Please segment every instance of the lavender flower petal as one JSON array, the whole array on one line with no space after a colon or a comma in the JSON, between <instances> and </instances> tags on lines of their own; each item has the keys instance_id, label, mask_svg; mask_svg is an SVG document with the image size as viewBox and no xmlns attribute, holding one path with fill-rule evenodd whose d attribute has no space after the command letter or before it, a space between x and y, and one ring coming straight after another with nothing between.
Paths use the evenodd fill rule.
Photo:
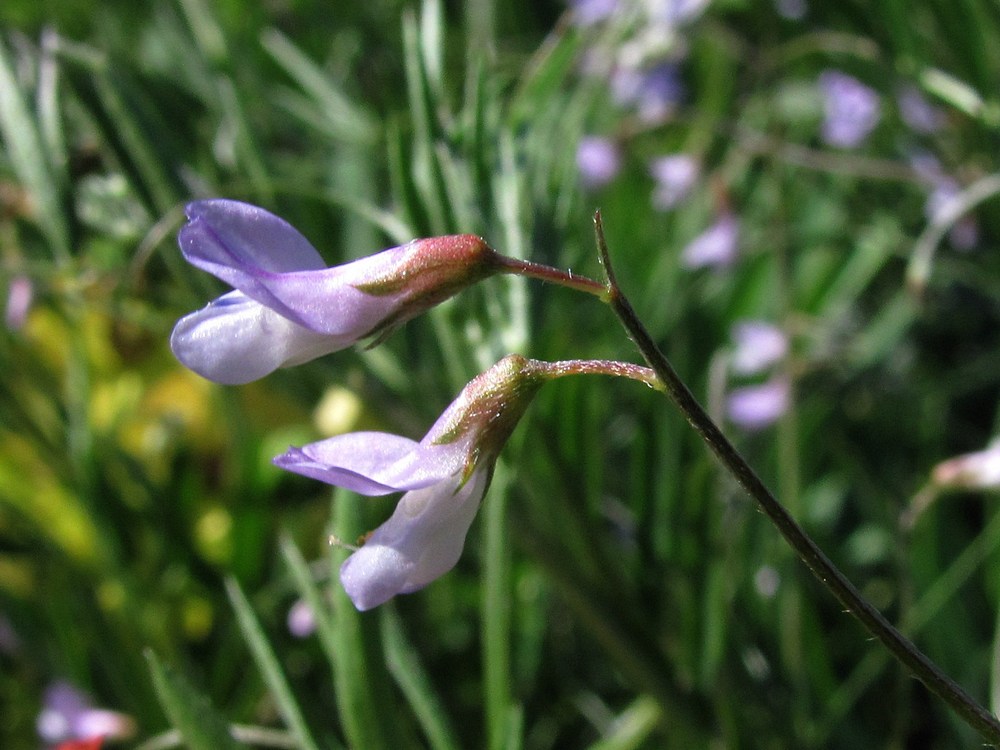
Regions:
<instances>
[{"instance_id":1,"label":"lavender flower petal","mask_svg":"<svg viewBox=\"0 0 1000 750\"><path fill-rule=\"evenodd\" d=\"M725 214L714 224L701 234L696 237L681 251L681 264L688 269L697 269L705 267L723 268L732 264L737 257L739 236L739 221L733 215Z\"/></svg>"},{"instance_id":2,"label":"lavender flower petal","mask_svg":"<svg viewBox=\"0 0 1000 750\"><path fill-rule=\"evenodd\" d=\"M488 485L488 471L477 471L459 489L449 482L409 492L401 499L392 516L373 532L362 547L343 563L340 570L340 581L357 609L364 611L380 605L397 594L416 591L452 569L459 558L469 529Z\"/></svg>"},{"instance_id":3,"label":"lavender flower petal","mask_svg":"<svg viewBox=\"0 0 1000 750\"><path fill-rule=\"evenodd\" d=\"M293 447L273 460L279 467L366 495L382 495L400 491L418 489L440 482L461 472L465 457L466 443L443 445L425 445L394 434L379 432L357 432L337 436L298 448Z\"/></svg>"}]
</instances>

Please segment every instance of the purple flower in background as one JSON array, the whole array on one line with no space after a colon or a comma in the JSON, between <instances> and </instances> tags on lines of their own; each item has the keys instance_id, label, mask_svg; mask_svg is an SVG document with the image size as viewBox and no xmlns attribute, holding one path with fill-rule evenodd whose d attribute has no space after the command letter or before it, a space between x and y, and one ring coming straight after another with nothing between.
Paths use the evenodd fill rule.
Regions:
<instances>
[{"instance_id":1,"label":"purple flower in background","mask_svg":"<svg viewBox=\"0 0 1000 750\"><path fill-rule=\"evenodd\" d=\"M692 270L705 267L724 268L732 264L737 257L739 236L739 220L731 214L725 213L711 227L696 237L681 251L681 263L684 267Z\"/></svg>"},{"instance_id":2,"label":"purple flower in background","mask_svg":"<svg viewBox=\"0 0 1000 750\"><path fill-rule=\"evenodd\" d=\"M298 599L289 610L287 617L287 626L290 633L297 638L305 638L312 634L316 629L316 619L312 607L303 599Z\"/></svg>"},{"instance_id":3,"label":"purple flower in background","mask_svg":"<svg viewBox=\"0 0 1000 750\"><path fill-rule=\"evenodd\" d=\"M788 341L783 331L773 324L757 320L740 321L734 325L732 332L735 348L730 361L733 372L740 375L756 375L765 371L785 357L788 350Z\"/></svg>"},{"instance_id":4,"label":"purple flower in background","mask_svg":"<svg viewBox=\"0 0 1000 750\"><path fill-rule=\"evenodd\" d=\"M727 399L726 408L729 419L735 424L747 430L759 430L776 422L789 408L791 393L790 383L785 376L776 376L762 384L745 386L732 390Z\"/></svg>"},{"instance_id":5,"label":"purple flower in background","mask_svg":"<svg viewBox=\"0 0 1000 750\"><path fill-rule=\"evenodd\" d=\"M55 681L47 688L43 697L43 707L36 720L36 726L39 736L44 742L52 744L76 740L85 740L97 737L121 739L134 735L135 725L131 717L111 710L95 708L85 695L66 681Z\"/></svg>"},{"instance_id":6,"label":"purple flower in background","mask_svg":"<svg viewBox=\"0 0 1000 750\"><path fill-rule=\"evenodd\" d=\"M599 23L613 14L619 4L618 0L572 0L570 4L573 22L580 26L589 26Z\"/></svg>"},{"instance_id":7,"label":"purple flower in background","mask_svg":"<svg viewBox=\"0 0 1000 750\"><path fill-rule=\"evenodd\" d=\"M676 154L659 158L651 162L649 170L656 183L652 196L652 202L654 207L660 210L668 210L674 207L687 197L699 177L699 163L692 157L685 154Z\"/></svg>"},{"instance_id":8,"label":"purple flower in background","mask_svg":"<svg viewBox=\"0 0 1000 750\"><path fill-rule=\"evenodd\" d=\"M184 365L208 379L229 385L251 382L279 368L299 364L366 339L381 340L396 327L467 286L498 271L497 255L480 237L461 235L423 239L333 268L327 268L319 254L301 234L282 219L258 207L235 201L219 199L194 202L187 207L188 222L179 233L179 243L186 260L233 286L236 290L216 299L206 307L180 319L171 336L171 348Z\"/></svg>"},{"instance_id":9,"label":"purple flower in background","mask_svg":"<svg viewBox=\"0 0 1000 750\"><path fill-rule=\"evenodd\" d=\"M683 97L684 89L677 65L666 62L647 68L620 66L612 73L611 86L613 97L619 105L635 107L640 119L648 122L661 120L672 114Z\"/></svg>"},{"instance_id":10,"label":"purple flower in background","mask_svg":"<svg viewBox=\"0 0 1000 750\"><path fill-rule=\"evenodd\" d=\"M939 463L934 467L931 477L933 483L941 488L964 489L1000 489L1000 442L994 442L984 450L957 456Z\"/></svg>"},{"instance_id":11,"label":"purple flower in background","mask_svg":"<svg viewBox=\"0 0 1000 750\"><path fill-rule=\"evenodd\" d=\"M274 459L279 467L366 495L382 495L405 491L390 519L377 528L341 566L339 579L358 610L368 610L401 593L410 593L423 587L453 568L460 556L466 536L491 479L497 456L544 378L542 364L511 354L471 381L419 442L400 436L378 432L359 432L342 435L298 448L292 448Z\"/></svg>"},{"instance_id":12,"label":"purple flower in background","mask_svg":"<svg viewBox=\"0 0 1000 750\"><path fill-rule=\"evenodd\" d=\"M873 130L879 121L881 107L879 97L876 92L853 77L835 70L826 70L819 76L819 87L823 97L824 119L822 126L822 137L830 145L843 148L852 148L861 144Z\"/></svg>"},{"instance_id":13,"label":"purple flower in background","mask_svg":"<svg viewBox=\"0 0 1000 750\"><path fill-rule=\"evenodd\" d=\"M590 189L596 189L610 182L619 173L621 165L621 155L617 144L610 139L593 136L588 136L581 139L577 149L576 162L584 186Z\"/></svg>"},{"instance_id":14,"label":"purple flower in background","mask_svg":"<svg viewBox=\"0 0 1000 750\"><path fill-rule=\"evenodd\" d=\"M945 120L944 113L938 108L932 105L915 86L909 85L902 88L897 94L897 103L902 119L913 131L923 134L929 134L938 131L943 125Z\"/></svg>"},{"instance_id":15,"label":"purple flower in background","mask_svg":"<svg viewBox=\"0 0 1000 750\"><path fill-rule=\"evenodd\" d=\"M34 288L31 279L25 276L16 276L10 280L5 311L5 323L8 329L14 331L21 329L25 322L33 300Z\"/></svg>"},{"instance_id":16,"label":"purple flower in background","mask_svg":"<svg viewBox=\"0 0 1000 750\"><path fill-rule=\"evenodd\" d=\"M779 15L788 20L796 21L804 18L808 9L806 0L774 0L775 8Z\"/></svg>"}]
</instances>

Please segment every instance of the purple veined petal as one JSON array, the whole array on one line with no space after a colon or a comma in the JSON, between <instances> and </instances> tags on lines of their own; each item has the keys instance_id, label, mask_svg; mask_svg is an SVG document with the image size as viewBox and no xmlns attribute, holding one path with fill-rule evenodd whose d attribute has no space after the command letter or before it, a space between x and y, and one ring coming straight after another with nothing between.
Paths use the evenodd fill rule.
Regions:
<instances>
[{"instance_id":1,"label":"purple veined petal","mask_svg":"<svg viewBox=\"0 0 1000 750\"><path fill-rule=\"evenodd\" d=\"M194 265L210 270L210 266L250 266L272 273L323 269L327 266L321 256L303 235L283 219L257 206L228 199L210 199L191 203L185 208L189 223L179 232L179 244L186 258Z\"/></svg>"},{"instance_id":2,"label":"purple veined petal","mask_svg":"<svg viewBox=\"0 0 1000 750\"><path fill-rule=\"evenodd\" d=\"M463 442L441 445L425 445L401 436L380 432L356 432L330 438L298 448L293 447L273 460L281 468L365 495L373 496L423 488L460 474L466 458L466 447Z\"/></svg>"},{"instance_id":3,"label":"purple veined petal","mask_svg":"<svg viewBox=\"0 0 1000 750\"><path fill-rule=\"evenodd\" d=\"M467 534L489 482L489 472L481 469L476 471L457 491L455 482L446 482L410 492L403 496L391 517L373 532L362 547L343 562L340 571L340 582L356 607L362 611L378 606L398 594L416 591L452 569L460 557Z\"/></svg>"},{"instance_id":4,"label":"purple veined petal","mask_svg":"<svg viewBox=\"0 0 1000 750\"><path fill-rule=\"evenodd\" d=\"M260 378L279 368L295 365L351 345L356 340L351 336L333 337L320 334L300 326L239 292L232 292L215 300L206 307L185 316L178 321L171 336L170 347L179 361L193 371L212 381L228 385L244 384Z\"/></svg>"},{"instance_id":5,"label":"purple veined petal","mask_svg":"<svg viewBox=\"0 0 1000 750\"><path fill-rule=\"evenodd\" d=\"M406 257L409 246L395 248L337 267L325 268L319 255L297 231L281 219L259 208L231 201L205 201L195 206L224 204L230 208L205 217L206 211L194 212L191 221L179 232L179 243L187 261L229 284L249 297L304 327L332 336L351 335L355 340L361 338L394 312L395 297L391 295L375 296L359 291L352 284L369 283L390 275ZM293 267L293 260L301 264Z\"/></svg>"}]
</instances>

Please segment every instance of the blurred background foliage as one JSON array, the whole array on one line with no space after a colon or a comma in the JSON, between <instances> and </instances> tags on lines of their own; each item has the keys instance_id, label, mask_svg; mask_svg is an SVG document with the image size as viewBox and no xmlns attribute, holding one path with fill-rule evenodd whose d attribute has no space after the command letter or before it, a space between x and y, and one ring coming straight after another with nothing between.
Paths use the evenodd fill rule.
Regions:
<instances>
[{"instance_id":1,"label":"blurred background foliage","mask_svg":"<svg viewBox=\"0 0 1000 750\"><path fill-rule=\"evenodd\" d=\"M474 231L503 252L597 276L590 213L601 207L621 284L675 365L815 539L876 604L979 701L1000 706L1000 519L986 478L946 494L930 477L939 461L985 448L995 436L1000 365L1000 280L996 170L1000 114L1000 8L987 0L624 2L311 2L6 0L0 13L0 280L8 310L0 344L0 745L14 750L45 745L37 727L51 684L67 680L93 704L131 717L112 747L224 747L231 736L254 747L729 748L970 747L978 739L884 655L802 568L662 398L634 384L579 377L545 387L507 449L458 569L425 590L359 616L340 593L335 574L345 552L327 546L330 533L350 540L385 518L393 501L357 498L278 471L269 460L289 444L371 427L419 437L465 381L510 350L545 359L638 357L608 311L594 299L516 279L491 280L414 322L375 350L339 353L238 389L216 386L181 368L166 347L173 321L217 295L222 285L184 264L174 242L188 199L222 196L260 204L296 225L333 265L422 235ZM767 372L736 373L736 322L768 321L788 344ZM758 416L748 420L734 405L740 387L777 385ZM691 172L677 183L654 163L679 154Z\"/></svg>"}]
</instances>

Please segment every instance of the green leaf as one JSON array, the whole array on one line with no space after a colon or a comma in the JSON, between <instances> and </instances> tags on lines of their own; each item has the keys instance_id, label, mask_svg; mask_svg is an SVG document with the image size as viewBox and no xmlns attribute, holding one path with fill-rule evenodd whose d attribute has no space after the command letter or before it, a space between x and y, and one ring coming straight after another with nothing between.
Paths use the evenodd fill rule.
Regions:
<instances>
[{"instance_id":1,"label":"green leaf","mask_svg":"<svg viewBox=\"0 0 1000 750\"><path fill-rule=\"evenodd\" d=\"M214 709L206 696L194 689L182 675L160 661L152 649L146 649L145 655L158 698L171 723L180 733L189 750L237 750L240 746L231 736L226 722Z\"/></svg>"},{"instance_id":2,"label":"green leaf","mask_svg":"<svg viewBox=\"0 0 1000 750\"><path fill-rule=\"evenodd\" d=\"M305 750L317 750L317 746L306 724L298 704L274 653L250 605L238 583L232 579L226 579L226 589L237 617L238 624L250 648L255 661L273 698L282 717L301 748Z\"/></svg>"}]
</instances>

